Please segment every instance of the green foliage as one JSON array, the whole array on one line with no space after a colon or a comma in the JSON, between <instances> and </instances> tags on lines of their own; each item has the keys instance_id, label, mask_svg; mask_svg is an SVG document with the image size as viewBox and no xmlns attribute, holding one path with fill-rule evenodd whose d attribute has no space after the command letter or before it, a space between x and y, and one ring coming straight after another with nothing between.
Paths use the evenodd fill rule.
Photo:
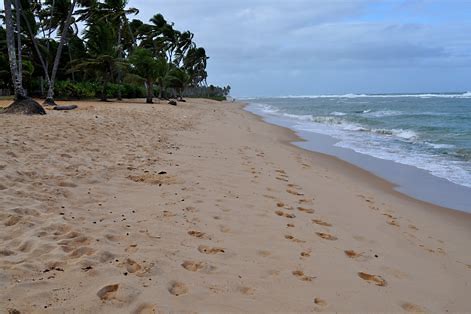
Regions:
<instances>
[{"instance_id":1,"label":"green foliage","mask_svg":"<svg viewBox=\"0 0 471 314\"><path fill-rule=\"evenodd\" d=\"M194 34L188 30L184 31L177 30L172 22L166 20L162 14L157 13L147 23L137 19L129 21L128 16L138 14L138 9L129 7L129 0L58 0L30 1L20 0L22 5L23 78L25 87L37 97L47 90L48 76L53 66L61 35L66 34L64 43L57 73L53 87L55 96L60 99L78 99L99 97L103 100L120 97L127 98L146 97L152 99L157 91L160 97L186 95L185 90L191 90L191 94L221 100L229 91L219 87L207 88L207 57L205 49L197 46L193 40ZM4 29L0 25L0 84L0 88L11 89L13 85L11 80ZM71 4L75 4L72 16L68 20Z\"/></svg>"},{"instance_id":2,"label":"green foliage","mask_svg":"<svg viewBox=\"0 0 471 314\"><path fill-rule=\"evenodd\" d=\"M58 99L85 99L94 98L100 96L101 90L101 85L96 82L83 82L61 81L57 81L55 87L55 94ZM123 98L140 98L144 97L145 93L143 86L128 84L107 84L105 91L107 98L116 98L120 91Z\"/></svg>"},{"instance_id":3,"label":"green foliage","mask_svg":"<svg viewBox=\"0 0 471 314\"><path fill-rule=\"evenodd\" d=\"M57 98L62 99L78 99L91 98L95 97L97 91L97 87L95 83L85 82L58 81L57 81L55 85L55 94Z\"/></svg>"}]
</instances>

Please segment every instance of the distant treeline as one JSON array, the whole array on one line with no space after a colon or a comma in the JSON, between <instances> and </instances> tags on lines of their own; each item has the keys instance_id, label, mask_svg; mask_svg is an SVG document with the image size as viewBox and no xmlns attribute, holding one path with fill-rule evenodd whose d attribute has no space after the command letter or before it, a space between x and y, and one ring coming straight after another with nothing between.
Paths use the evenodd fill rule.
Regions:
<instances>
[{"instance_id":1,"label":"distant treeline","mask_svg":"<svg viewBox=\"0 0 471 314\"><path fill-rule=\"evenodd\" d=\"M29 96L45 97L48 104L53 104L55 99L74 99L98 97L103 100L110 98L131 98L146 97L148 103L155 97L166 98L172 97L191 96L222 98L229 94L230 87L208 86L206 69L208 57L204 48L198 46L193 40L194 34L189 31L179 31L160 14L154 15L147 23L137 19L129 19L140 11L136 8L129 8L126 0L47 0L43 1L21 0L4 0L5 10L0 14L3 24L0 28L0 88L3 94L10 90L18 100Z\"/></svg>"}]
</instances>

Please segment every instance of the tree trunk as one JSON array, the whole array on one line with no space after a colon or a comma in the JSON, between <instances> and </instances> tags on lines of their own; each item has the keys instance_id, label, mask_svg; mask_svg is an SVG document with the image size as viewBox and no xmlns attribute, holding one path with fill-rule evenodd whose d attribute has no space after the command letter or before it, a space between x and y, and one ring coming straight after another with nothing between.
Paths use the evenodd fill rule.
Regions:
<instances>
[{"instance_id":1,"label":"tree trunk","mask_svg":"<svg viewBox=\"0 0 471 314\"><path fill-rule=\"evenodd\" d=\"M52 72L50 78L49 86L48 91L47 97L45 103L51 104L55 104L54 99L54 85L57 72L62 52L62 50L67 38L67 33L69 28L71 24L72 16L76 4L76 0L73 0L70 6L64 27L61 35L60 40L54 61Z\"/></svg>"},{"instance_id":2,"label":"tree trunk","mask_svg":"<svg viewBox=\"0 0 471 314\"><path fill-rule=\"evenodd\" d=\"M24 14L22 11L22 15L26 23L27 29L28 29L28 33L33 44L33 46L40 61L45 77L48 87L50 84L50 78L49 76L47 63L45 62L36 39L35 35L33 34L31 26L28 19ZM44 94L43 89L43 85L41 85L41 89L43 94Z\"/></svg>"},{"instance_id":3,"label":"tree trunk","mask_svg":"<svg viewBox=\"0 0 471 314\"><path fill-rule=\"evenodd\" d=\"M146 103L153 103L153 84L152 80L147 80L146 84L147 90L147 94Z\"/></svg>"},{"instance_id":4,"label":"tree trunk","mask_svg":"<svg viewBox=\"0 0 471 314\"><path fill-rule=\"evenodd\" d=\"M159 83L159 99L162 99L163 91L163 84L161 83Z\"/></svg>"},{"instance_id":5,"label":"tree trunk","mask_svg":"<svg viewBox=\"0 0 471 314\"><path fill-rule=\"evenodd\" d=\"M12 15L11 0L5 0L4 3L6 31L7 46L8 52L10 69L12 77L12 81L14 86L15 96L16 99L25 99L26 95L21 83L21 82L18 78L19 74L18 71L16 55L15 49L14 28L13 24Z\"/></svg>"},{"instance_id":6,"label":"tree trunk","mask_svg":"<svg viewBox=\"0 0 471 314\"><path fill-rule=\"evenodd\" d=\"M118 54L119 58L121 58L123 54L122 50L121 39L122 36L121 19L119 19L118 26L118 32L117 36L118 36L117 40L118 50ZM120 86L119 85L118 91L117 100L121 101L122 99L121 87L122 79L122 73L121 69L118 68L117 75L117 81Z\"/></svg>"},{"instance_id":7,"label":"tree trunk","mask_svg":"<svg viewBox=\"0 0 471 314\"><path fill-rule=\"evenodd\" d=\"M15 0L15 5L14 3L16 14L16 22L17 40L17 44L18 64L18 79L21 85L23 85L22 76L23 72L22 71L22 53L21 32L21 9L20 2L19 0Z\"/></svg>"},{"instance_id":8,"label":"tree trunk","mask_svg":"<svg viewBox=\"0 0 471 314\"><path fill-rule=\"evenodd\" d=\"M107 80L106 78L103 82L102 89L100 97L100 101L107 101L106 89L108 81Z\"/></svg>"}]
</instances>

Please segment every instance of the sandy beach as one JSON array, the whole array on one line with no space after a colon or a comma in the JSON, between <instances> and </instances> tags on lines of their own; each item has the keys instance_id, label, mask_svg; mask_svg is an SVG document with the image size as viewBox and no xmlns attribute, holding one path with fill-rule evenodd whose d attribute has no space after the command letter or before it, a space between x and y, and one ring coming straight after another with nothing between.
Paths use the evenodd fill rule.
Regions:
<instances>
[{"instance_id":1,"label":"sandy beach","mask_svg":"<svg viewBox=\"0 0 471 314\"><path fill-rule=\"evenodd\" d=\"M390 183L335 158L303 150L289 143L298 138L289 130L262 122L259 118L243 110L243 104L192 99L175 107L164 104L144 104L142 100L103 103L79 101L79 110L61 112L49 110L46 116L0 115L0 313L72 313L277 312L350 311L417 312L471 312L471 215L418 201L394 191Z\"/></svg>"}]
</instances>

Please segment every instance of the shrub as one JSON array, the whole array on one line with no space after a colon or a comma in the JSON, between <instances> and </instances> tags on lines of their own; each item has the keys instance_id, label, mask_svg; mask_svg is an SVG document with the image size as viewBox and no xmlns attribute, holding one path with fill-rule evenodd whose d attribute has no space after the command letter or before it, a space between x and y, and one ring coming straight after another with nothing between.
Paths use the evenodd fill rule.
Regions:
<instances>
[{"instance_id":1,"label":"shrub","mask_svg":"<svg viewBox=\"0 0 471 314\"><path fill-rule=\"evenodd\" d=\"M95 97L97 91L97 87L95 83L87 82L81 82L61 81L57 81L55 84L54 94L55 92L55 98L60 99L76 99L91 98Z\"/></svg>"}]
</instances>

